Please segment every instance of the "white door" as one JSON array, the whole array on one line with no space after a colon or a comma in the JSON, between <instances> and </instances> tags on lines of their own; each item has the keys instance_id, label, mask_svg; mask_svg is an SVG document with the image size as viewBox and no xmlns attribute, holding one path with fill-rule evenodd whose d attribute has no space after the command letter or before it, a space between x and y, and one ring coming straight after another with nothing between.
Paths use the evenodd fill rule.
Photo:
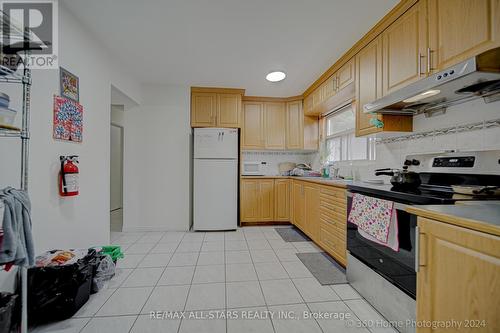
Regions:
<instances>
[{"instance_id":1,"label":"white door","mask_svg":"<svg viewBox=\"0 0 500 333\"><path fill-rule=\"evenodd\" d=\"M238 178L237 174L238 166L238 160L194 159L194 195L193 199L194 209L194 217L193 230L231 230L237 228L237 201L238 195L237 190Z\"/></svg>"},{"instance_id":2,"label":"white door","mask_svg":"<svg viewBox=\"0 0 500 333\"><path fill-rule=\"evenodd\" d=\"M122 208L123 204L123 128L119 127L120 126L111 125L111 144L110 148L111 164L111 173L110 178L111 182L110 187L110 210L113 211Z\"/></svg>"},{"instance_id":3,"label":"white door","mask_svg":"<svg viewBox=\"0 0 500 333\"><path fill-rule=\"evenodd\" d=\"M234 159L238 158L238 129L208 128L198 128L194 130L194 158Z\"/></svg>"}]
</instances>

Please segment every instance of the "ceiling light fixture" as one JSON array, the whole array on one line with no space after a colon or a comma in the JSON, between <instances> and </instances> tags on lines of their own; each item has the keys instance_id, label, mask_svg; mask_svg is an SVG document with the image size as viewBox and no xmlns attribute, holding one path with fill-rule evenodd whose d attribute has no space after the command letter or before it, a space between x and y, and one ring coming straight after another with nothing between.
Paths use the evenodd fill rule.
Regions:
<instances>
[{"instance_id":1,"label":"ceiling light fixture","mask_svg":"<svg viewBox=\"0 0 500 333\"><path fill-rule=\"evenodd\" d=\"M411 103L419 101L429 97L432 96L436 95L440 93L440 90L429 90L422 93L416 95L407 99L403 100L403 102L407 103Z\"/></svg>"},{"instance_id":2,"label":"ceiling light fixture","mask_svg":"<svg viewBox=\"0 0 500 333\"><path fill-rule=\"evenodd\" d=\"M284 72L280 71L275 71L268 73L266 76L266 80L270 81L271 82L278 82L283 80L286 78L286 74Z\"/></svg>"}]
</instances>

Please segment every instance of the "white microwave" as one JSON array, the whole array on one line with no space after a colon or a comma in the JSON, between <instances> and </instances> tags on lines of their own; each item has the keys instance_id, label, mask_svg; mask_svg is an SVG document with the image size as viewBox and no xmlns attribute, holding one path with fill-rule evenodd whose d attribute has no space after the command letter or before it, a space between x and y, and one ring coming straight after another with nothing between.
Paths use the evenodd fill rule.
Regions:
<instances>
[{"instance_id":1,"label":"white microwave","mask_svg":"<svg viewBox=\"0 0 500 333\"><path fill-rule=\"evenodd\" d=\"M261 176L265 175L267 170L267 163L262 161L244 161L242 167L242 175L247 176Z\"/></svg>"}]
</instances>

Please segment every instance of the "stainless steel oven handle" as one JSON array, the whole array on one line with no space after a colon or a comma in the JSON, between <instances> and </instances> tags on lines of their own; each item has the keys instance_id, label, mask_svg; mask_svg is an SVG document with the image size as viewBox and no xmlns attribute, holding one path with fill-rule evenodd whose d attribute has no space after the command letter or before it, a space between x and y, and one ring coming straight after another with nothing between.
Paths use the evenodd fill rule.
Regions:
<instances>
[{"instance_id":1,"label":"stainless steel oven handle","mask_svg":"<svg viewBox=\"0 0 500 333\"><path fill-rule=\"evenodd\" d=\"M419 228L417 225L415 228L415 272L417 272L418 274L419 268Z\"/></svg>"},{"instance_id":2,"label":"stainless steel oven handle","mask_svg":"<svg viewBox=\"0 0 500 333\"><path fill-rule=\"evenodd\" d=\"M401 210L406 211L406 209L411 205L408 205L396 202L392 202L394 203L394 208L396 208L396 210ZM353 193L348 191L347 193L347 197L353 198Z\"/></svg>"}]
</instances>

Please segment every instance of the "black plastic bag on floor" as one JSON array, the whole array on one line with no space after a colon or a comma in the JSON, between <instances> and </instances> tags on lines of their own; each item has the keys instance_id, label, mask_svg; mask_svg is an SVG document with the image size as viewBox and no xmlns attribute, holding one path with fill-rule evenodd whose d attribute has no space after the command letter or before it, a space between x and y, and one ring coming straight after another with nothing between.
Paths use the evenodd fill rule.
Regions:
<instances>
[{"instance_id":1,"label":"black plastic bag on floor","mask_svg":"<svg viewBox=\"0 0 500 333\"><path fill-rule=\"evenodd\" d=\"M66 319L72 317L88 300L90 295L92 280L94 263L96 256L96 250L90 249L87 255L73 264L60 266L35 267L28 269L28 319L30 325L46 322Z\"/></svg>"},{"instance_id":2,"label":"black plastic bag on floor","mask_svg":"<svg viewBox=\"0 0 500 333\"><path fill-rule=\"evenodd\" d=\"M16 326L18 319L16 315L17 309L16 303L17 295L10 293L4 292L0 292L0 332L4 333L5 332L11 332L14 326Z\"/></svg>"},{"instance_id":3,"label":"black plastic bag on floor","mask_svg":"<svg viewBox=\"0 0 500 333\"><path fill-rule=\"evenodd\" d=\"M98 292L104 288L111 278L115 275L115 271L116 267L115 264L110 256L106 254L97 254L94 263L94 268L92 282L92 286L91 293L93 294Z\"/></svg>"}]
</instances>

